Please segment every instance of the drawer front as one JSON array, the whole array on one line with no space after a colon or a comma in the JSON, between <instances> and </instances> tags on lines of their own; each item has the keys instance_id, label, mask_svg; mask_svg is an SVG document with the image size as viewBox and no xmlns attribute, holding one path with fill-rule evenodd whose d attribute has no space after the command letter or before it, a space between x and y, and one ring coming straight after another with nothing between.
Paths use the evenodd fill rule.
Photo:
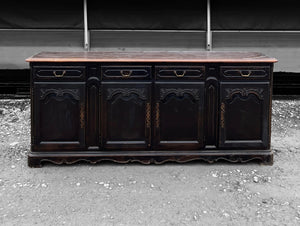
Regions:
<instances>
[{"instance_id":1,"label":"drawer front","mask_svg":"<svg viewBox=\"0 0 300 226\"><path fill-rule=\"evenodd\" d=\"M151 79L151 66L102 66L101 71L102 79L105 80L112 80L116 79L121 80L145 80Z\"/></svg>"},{"instance_id":2,"label":"drawer front","mask_svg":"<svg viewBox=\"0 0 300 226\"><path fill-rule=\"evenodd\" d=\"M247 79L252 80L268 80L270 77L270 67L266 66L221 66L220 70L221 76L222 78L229 79L234 79L243 80Z\"/></svg>"},{"instance_id":3,"label":"drawer front","mask_svg":"<svg viewBox=\"0 0 300 226\"><path fill-rule=\"evenodd\" d=\"M33 69L34 80L69 80L73 79L78 80L84 80L85 78L85 70L86 70L85 66L34 66Z\"/></svg>"},{"instance_id":4,"label":"drawer front","mask_svg":"<svg viewBox=\"0 0 300 226\"><path fill-rule=\"evenodd\" d=\"M156 66L155 69L156 80L165 79L184 79L182 80L189 79L202 79L204 78L205 70L205 66Z\"/></svg>"}]
</instances>

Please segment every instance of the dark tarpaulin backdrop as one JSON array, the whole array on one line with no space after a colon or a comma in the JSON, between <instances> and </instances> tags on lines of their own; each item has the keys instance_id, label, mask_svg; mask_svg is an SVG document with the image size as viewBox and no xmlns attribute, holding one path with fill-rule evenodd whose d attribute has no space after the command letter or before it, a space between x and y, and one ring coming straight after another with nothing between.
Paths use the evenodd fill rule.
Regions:
<instances>
[{"instance_id":1,"label":"dark tarpaulin backdrop","mask_svg":"<svg viewBox=\"0 0 300 226\"><path fill-rule=\"evenodd\" d=\"M300 30L300 7L299 0L279 0L275 1L259 0L242 1L240 0L211 0L211 15L212 29L218 30Z\"/></svg>"},{"instance_id":2,"label":"dark tarpaulin backdrop","mask_svg":"<svg viewBox=\"0 0 300 226\"><path fill-rule=\"evenodd\" d=\"M19 0L9 0L7 1L1 1L0 12L0 29L40 29L79 29L83 28L83 0L29 0L25 1Z\"/></svg>"},{"instance_id":3,"label":"dark tarpaulin backdrop","mask_svg":"<svg viewBox=\"0 0 300 226\"><path fill-rule=\"evenodd\" d=\"M180 0L122 0L88 0L89 29L161 29L202 30L206 30L206 0L190 0L184 1ZM300 7L297 0L280 0L276 1L258 0L245 1L237 0L211 0L212 29L231 30L300 30ZM26 1L16 0L1 1L0 14L0 29L28 28L63 29L83 29L83 0L30 0Z\"/></svg>"},{"instance_id":4,"label":"dark tarpaulin backdrop","mask_svg":"<svg viewBox=\"0 0 300 226\"><path fill-rule=\"evenodd\" d=\"M117 1L113 0L107 1L88 1L89 28L94 29L165 29L200 30L206 30L206 0L189 0L185 1L181 0L129 0Z\"/></svg>"}]
</instances>

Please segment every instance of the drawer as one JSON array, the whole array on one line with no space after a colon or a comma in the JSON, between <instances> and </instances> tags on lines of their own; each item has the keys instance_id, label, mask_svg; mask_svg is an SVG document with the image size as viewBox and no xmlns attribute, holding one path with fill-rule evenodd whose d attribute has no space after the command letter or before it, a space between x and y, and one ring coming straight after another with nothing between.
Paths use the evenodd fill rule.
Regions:
<instances>
[{"instance_id":1,"label":"drawer","mask_svg":"<svg viewBox=\"0 0 300 226\"><path fill-rule=\"evenodd\" d=\"M39 80L69 80L73 79L78 80L84 80L85 78L85 70L86 70L85 66L35 66L34 65L33 70L34 79Z\"/></svg>"},{"instance_id":2,"label":"drawer","mask_svg":"<svg viewBox=\"0 0 300 226\"><path fill-rule=\"evenodd\" d=\"M257 80L266 80L270 78L270 67L266 66L221 66L220 69L221 77L225 78L226 79L237 79L244 80L242 79Z\"/></svg>"},{"instance_id":3,"label":"drawer","mask_svg":"<svg viewBox=\"0 0 300 226\"><path fill-rule=\"evenodd\" d=\"M151 79L151 66L102 66L101 71L102 79L105 80L121 79L122 80L140 80Z\"/></svg>"},{"instance_id":4,"label":"drawer","mask_svg":"<svg viewBox=\"0 0 300 226\"><path fill-rule=\"evenodd\" d=\"M163 79L202 79L204 78L205 70L205 66L156 66L155 69L156 80Z\"/></svg>"}]
</instances>

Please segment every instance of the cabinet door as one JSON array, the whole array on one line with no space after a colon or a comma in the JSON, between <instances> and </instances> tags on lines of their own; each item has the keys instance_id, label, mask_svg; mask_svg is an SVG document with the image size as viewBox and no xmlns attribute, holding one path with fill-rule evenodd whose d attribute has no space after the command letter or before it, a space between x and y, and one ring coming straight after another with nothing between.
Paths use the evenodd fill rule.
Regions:
<instances>
[{"instance_id":1,"label":"cabinet door","mask_svg":"<svg viewBox=\"0 0 300 226\"><path fill-rule=\"evenodd\" d=\"M251 149L260 148L260 149L269 147L270 111L270 88L269 83L257 82L240 83L236 82L222 82L220 88L220 114L219 147L224 148L246 148Z\"/></svg>"},{"instance_id":2,"label":"cabinet door","mask_svg":"<svg viewBox=\"0 0 300 226\"><path fill-rule=\"evenodd\" d=\"M102 132L103 136L102 140L104 149L137 149L142 150L150 147L151 121L151 112L150 95L151 83L108 83L102 82L102 88L103 92L102 99L103 108L102 109Z\"/></svg>"},{"instance_id":3,"label":"cabinet door","mask_svg":"<svg viewBox=\"0 0 300 226\"><path fill-rule=\"evenodd\" d=\"M161 149L185 150L198 149L203 147L203 110L204 88L204 83L200 82L188 83L174 83L170 84L157 82L155 94L155 104L154 108L155 114L155 133L154 135L156 148Z\"/></svg>"},{"instance_id":4,"label":"cabinet door","mask_svg":"<svg viewBox=\"0 0 300 226\"><path fill-rule=\"evenodd\" d=\"M34 149L39 150L57 151L71 149L82 149L85 145L85 83L35 83L34 86L34 112L33 110Z\"/></svg>"}]
</instances>

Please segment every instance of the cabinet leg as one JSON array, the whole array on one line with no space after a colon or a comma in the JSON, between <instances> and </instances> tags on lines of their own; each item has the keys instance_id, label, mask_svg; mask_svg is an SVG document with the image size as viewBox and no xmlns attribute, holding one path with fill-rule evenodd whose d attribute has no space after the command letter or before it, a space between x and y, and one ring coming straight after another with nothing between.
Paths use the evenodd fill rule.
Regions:
<instances>
[{"instance_id":1,"label":"cabinet leg","mask_svg":"<svg viewBox=\"0 0 300 226\"><path fill-rule=\"evenodd\" d=\"M269 155L264 157L263 162L262 160L261 165L273 165L273 153L272 153Z\"/></svg>"},{"instance_id":2,"label":"cabinet leg","mask_svg":"<svg viewBox=\"0 0 300 226\"><path fill-rule=\"evenodd\" d=\"M42 164L40 158L37 158L28 156L28 166L32 168L41 168L42 166Z\"/></svg>"}]
</instances>

